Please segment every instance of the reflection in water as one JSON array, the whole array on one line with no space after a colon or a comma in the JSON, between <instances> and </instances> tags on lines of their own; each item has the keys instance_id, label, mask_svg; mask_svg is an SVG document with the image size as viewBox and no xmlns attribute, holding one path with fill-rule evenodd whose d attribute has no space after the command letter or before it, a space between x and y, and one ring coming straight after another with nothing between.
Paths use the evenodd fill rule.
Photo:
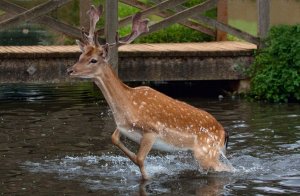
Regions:
<instances>
[{"instance_id":1,"label":"reflection in water","mask_svg":"<svg viewBox=\"0 0 300 196\"><path fill-rule=\"evenodd\" d=\"M252 103L243 100L193 99L183 98L194 106L201 107L215 115L218 119L230 133L230 138L227 157L236 170L232 173L203 173L190 153L179 152L174 154L152 151L146 162L147 170L153 179L144 183L140 182L140 173L137 167L118 150L111 143L110 137L115 127L111 113L106 103L92 86L53 86L35 85L31 86L9 85L2 85L0 91L0 194L68 194L125 195L209 195L274 194L296 194L300 192L300 106L296 104L283 104L279 105ZM125 140L126 145L131 147L135 151L138 145Z\"/></svg>"}]
</instances>

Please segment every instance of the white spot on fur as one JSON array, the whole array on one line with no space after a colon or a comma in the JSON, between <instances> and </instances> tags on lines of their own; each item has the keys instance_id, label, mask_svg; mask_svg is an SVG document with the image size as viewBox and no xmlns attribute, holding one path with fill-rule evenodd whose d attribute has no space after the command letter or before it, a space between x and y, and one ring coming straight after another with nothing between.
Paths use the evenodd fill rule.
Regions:
<instances>
[{"instance_id":1,"label":"white spot on fur","mask_svg":"<svg viewBox=\"0 0 300 196\"><path fill-rule=\"evenodd\" d=\"M200 127L200 132L207 133L209 132L209 130L203 127Z\"/></svg>"},{"instance_id":2,"label":"white spot on fur","mask_svg":"<svg viewBox=\"0 0 300 196\"><path fill-rule=\"evenodd\" d=\"M207 137L207 143L211 142L210 141L209 137L208 139Z\"/></svg>"}]
</instances>

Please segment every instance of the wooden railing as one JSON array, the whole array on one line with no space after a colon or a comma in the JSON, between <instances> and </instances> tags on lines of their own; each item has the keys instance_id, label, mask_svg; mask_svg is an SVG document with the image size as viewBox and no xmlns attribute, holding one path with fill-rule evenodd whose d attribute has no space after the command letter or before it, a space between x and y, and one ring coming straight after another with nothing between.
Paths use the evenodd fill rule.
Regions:
<instances>
[{"instance_id":1,"label":"wooden railing","mask_svg":"<svg viewBox=\"0 0 300 196\"><path fill-rule=\"evenodd\" d=\"M71 1L72 0L49 1L43 4L37 6L28 10L27 9L5 0L0 0L0 9L4 11L8 14L13 15L13 16L6 19L4 16L4 20L0 21L1 30L17 25L22 22L31 22L36 23L47 26L54 30L65 34L72 37L80 37L81 35L80 29L77 28L59 21L53 18L45 15L53 10L54 10Z\"/></svg>"},{"instance_id":2,"label":"wooden railing","mask_svg":"<svg viewBox=\"0 0 300 196\"><path fill-rule=\"evenodd\" d=\"M157 15L163 18L162 20L150 26L148 34L165 28L175 23L177 23L212 36L216 38L217 41L221 41L226 39L228 33L246 41L253 43L259 46L261 45L261 38L265 37L269 28L269 8L270 0L257 0L258 15L258 36L254 36L248 33L229 25L228 26L227 4L228 4L227 0L209 0L189 8L181 5L188 0L149 0L155 5L151 6L138 0L119 0L123 3L138 8L144 17L153 14ZM113 31L117 31L117 27L122 27L126 25L130 22L131 16L129 16L119 21L112 18L117 18L117 6L118 0L110 0L106 2L106 10L110 10L114 17L106 17L106 29L111 28L109 32L111 33L105 35L108 40L115 40ZM210 18L202 15L204 12L217 6L217 19ZM114 59L112 64L116 63L117 58Z\"/></svg>"},{"instance_id":3,"label":"wooden railing","mask_svg":"<svg viewBox=\"0 0 300 196\"><path fill-rule=\"evenodd\" d=\"M105 6L105 10L110 10L105 12L105 27L99 30L100 34L104 35L108 43L112 43L115 42L115 34L119 28L123 27L131 22L131 15L118 21L118 2L121 2L139 9L144 17L154 14L164 18L160 21L153 24L149 27L150 30L148 34L165 28L175 23L178 23L187 27L215 37L217 41L226 39L227 33L249 42L260 45L261 41L260 40L266 36L269 26L269 8L270 0L257 0L258 15L258 36L254 36L229 25L228 26L227 9L227 0L207 0L204 2L189 8L181 5L188 0L148 0L154 4L149 5L137 0L106 0ZM13 16L1 21L0 22L1 30L23 22L31 22L45 25L59 32L75 38L80 38L81 33L79 28L66 24L46 15L48 13L71 1L72 0L50 0L42 4L28 10L6 0L0 0L0 10L3 10ZM88 21L86 16L86 12L89 8L92 0L80 0L80 18L81 26L88 26ZM217 19L210 18L203 15L204 12L217 6ZM115 65L117 64L117 49L113 47L111 57L111 63Z\"/></svg>"},{"instance_id":4,"label":"wooden railing","mask_svg":"<svg viewBox=\"0 0 300 196\"><path fill-rule=\"evenodd\" d=\"M188 0L150 0L150 2L154 3L154 6L150 6L138 0L107 0L106 5L106 9L110 11L106 13L106 28L100 29L99 33L105 34L105 29L112 34L109 30L113 26L115 31L119 28L129 24L131 20L131 15L118 21L117 18L118 1L140 9L144 17L153 14L158 15L164 19L150 26L150 33L154 32L176 23L183 25L190 28L204 33L214 37L218 40L223 40L227 37L220 32L232 34L237 37L258 45L260 40L259 37L264 37L268 31L269 25L269 0L257 0L258 16L258 29L259 35L256 37L231 26L227 24L227 0L208 0L200 4L190 8L186 8L182 4ZM14 16L0 22L1 30L23 22L32 22L41 24L72 37L79 38L81 34L79 28L66 24L46 15L48 13L73 0L51 0L28 10L27 9L5 0L0 0L0 9L6 12L14 15ZM88 21L85 13L89 7L91 0L81 0L80 3L81 8L80 19L82 26L88 26ZM202 13L214 7L217 7L217 20L202 15Z\"/></svg>"}]
</instances>

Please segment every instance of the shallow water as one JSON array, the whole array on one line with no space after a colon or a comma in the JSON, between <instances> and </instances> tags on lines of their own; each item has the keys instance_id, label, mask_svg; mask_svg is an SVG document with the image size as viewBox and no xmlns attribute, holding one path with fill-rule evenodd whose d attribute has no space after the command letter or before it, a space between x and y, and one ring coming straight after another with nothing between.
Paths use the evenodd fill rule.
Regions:
<instances>
[{"instance_id":1,"label":"shallow water","mask_svg":"<svg viewBox=\"0 0 300 196\"><path fill-rule=\"evenodd\" d=\"M299 195L300 191L300 104L277 104L251 103L244 100L191 98L179 98L191 104L204 109L213 114L230 133L230 138L227 153L227 157L236 170L232 173L202 173L190 153L164 153L152 150L146 161L146 168L152 179L145 183L141 183L139 169L116 148L112 145L110 137L115 127L110 110L96 88L95 90L89 85L72 85L0 85L0 195L24 195L41 194L54 195L58 194L77 195L91 194L100 195L263 195L275 194ZM137 145L125 139L125 144L133 150L137 150Z\"/></svg>"}]
</instances>

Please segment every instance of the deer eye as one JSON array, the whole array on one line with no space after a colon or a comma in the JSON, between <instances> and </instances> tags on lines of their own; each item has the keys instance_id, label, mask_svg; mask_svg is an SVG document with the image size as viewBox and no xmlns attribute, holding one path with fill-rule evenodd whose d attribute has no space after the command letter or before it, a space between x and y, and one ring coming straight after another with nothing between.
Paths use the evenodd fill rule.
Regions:
<instances>
[{"instance_id":1,"label":"deer eye","mask_svg":"<svg viewBox=\"0 0 300 196\"><path fill-rule=\"evenodd\" d=\"M96 59L92 59L91 58L90 63L97 63L97 60Z\"/></svg>"}]
</instances>

